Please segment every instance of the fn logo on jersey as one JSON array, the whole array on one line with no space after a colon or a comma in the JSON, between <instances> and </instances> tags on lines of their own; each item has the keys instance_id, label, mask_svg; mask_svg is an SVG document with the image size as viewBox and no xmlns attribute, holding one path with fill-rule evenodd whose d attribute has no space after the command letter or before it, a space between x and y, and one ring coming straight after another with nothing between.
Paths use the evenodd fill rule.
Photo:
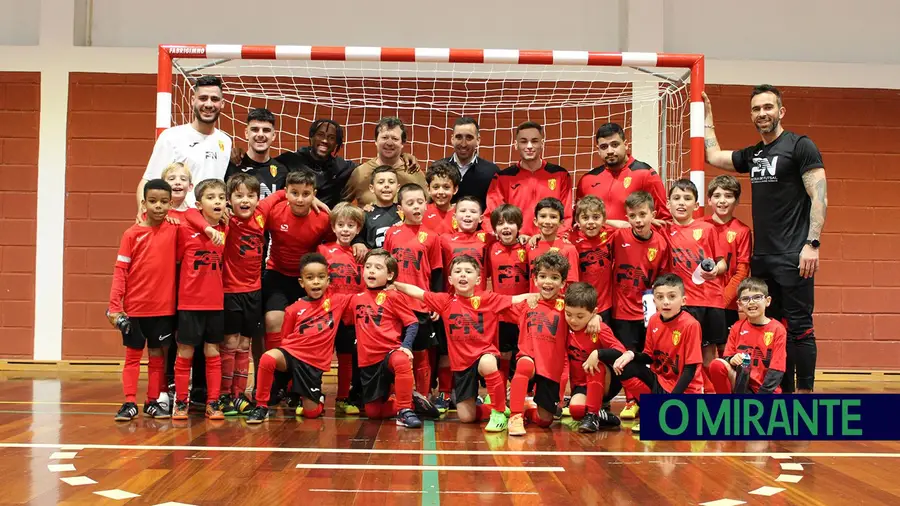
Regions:
<instances>
[{"instance_id":1,"label":"fn logo on jersey","mask_svg":"<svg viewBox=\"0 0 900 506\"><path fill-rule=\"evenodd\" d=\"M774 156L771 161L764 157L754 156L751 161L752 163L750 173L752 183L779 182L776 173L778 160L778 156Z\"/></svg>"}]
</instances>

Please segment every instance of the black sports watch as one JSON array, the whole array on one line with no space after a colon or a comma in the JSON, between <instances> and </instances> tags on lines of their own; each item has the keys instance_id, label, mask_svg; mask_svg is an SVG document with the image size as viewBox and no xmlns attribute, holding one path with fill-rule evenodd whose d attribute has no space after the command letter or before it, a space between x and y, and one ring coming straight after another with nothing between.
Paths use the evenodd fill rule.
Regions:
<instances>
[{"instance_id":1,"label":"black sports watch","mask_svg":"<svg viewBox=\"0 0 900 506\"><path fill-rule=\"evenodd\" d=\"M820 241L816 239L812 240L806 240L804 244L809 245L816 249L820 248Z\"/></svg>"}]
</instances>

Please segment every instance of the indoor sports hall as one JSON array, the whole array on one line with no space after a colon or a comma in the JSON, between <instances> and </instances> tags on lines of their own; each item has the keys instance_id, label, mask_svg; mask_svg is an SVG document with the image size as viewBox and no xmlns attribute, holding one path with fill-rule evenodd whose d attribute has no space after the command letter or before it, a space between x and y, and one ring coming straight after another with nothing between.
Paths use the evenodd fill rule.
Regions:
<instances>
[{"instance_id":1,"label":"indoor sports hall","mask_svg":"<svg viewBox=\"0 0 900 506\"><path fill-rule=\"evenodd\" d=\"M483 423L461 423L456 409L420 420L421 427L337 409L340 351L322 377L324 412L315 419L298 415L290 395L272 401L262 424L244 414L204 416L204 399L182 419L140 413L152 367L150 349L130 364L138 372L136 408L123 419L124 328L109 304L123 258L119 240L135 223L136 192L160 135L170 127L197 123L196 82L207 75L220 78L222 102L216 128L247 153L250 111L265 107L275 116L271 156L313 147L311 124L324 118L343 125L342 140L330 154L358 164L383 156L379 119L396 115L406 126L401 148L409 177L454 154L454 121L463 115L478 119L477 157L514 171L521 156L518 124L540 123L544 161L566 168L573 198L579 180L609 160L598 149L597 128L610 121L623 126L629 155L654 167L667 191L683 178L699 188L697 219L716 213L706 197L709 182L726 172L705 161L713 145L734 151L758 144L764 130L750 92L764 82L779 88L776 126L810 138L821 154L828 194L800 191L800 203L756 198L790 160L766 159L736 177L745 188L733 215L758 233L766 227L752 217L777 206L810 202L798 219L824 226L819 237L801 237L801 258L814 258L814 377L816 394L900 393L900 227L896 218L900 180L900 34L900 3L883 0L796 0L775 4L702 0L610 0L443 2L168 0L0 0L0 451L0 468L5 476L0 504L67 505L395 504L450 505L900 505L900 441L703 440L655 441L640 437L640 416L623 416L633 403L623 390L600 409L622 423L590 433L565 405L575 388L566 392L548 429L529 422L525 435L512 435L502 411L502 431L486 432ZM245 395L255 396L255 362L244 362ZM226 162L233 154L221 140L207 157ZM138 220L150 219L138 189ZM526 408L540 411L540 399L529 394ZM549 191L563 187L560 179L550 179ZM489 403L482 383L477 402ZM402 396L397 382L390 399Z\"/></svg>"}]
</instances>

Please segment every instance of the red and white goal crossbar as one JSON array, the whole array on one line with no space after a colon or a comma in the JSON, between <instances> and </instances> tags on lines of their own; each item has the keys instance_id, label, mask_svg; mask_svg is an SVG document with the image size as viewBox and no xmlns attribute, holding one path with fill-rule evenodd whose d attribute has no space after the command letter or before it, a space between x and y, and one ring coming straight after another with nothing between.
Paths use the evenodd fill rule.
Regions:
<instances>
[{"instance_id":1,"label":"red and white goal crossbar","mask_svg":"<svg viewBox=\"0 0 900 506\"><path fill-rule=\"evenodd\" d=\"M704 193L704 104L702 98L704 83L704 56L700 54L671 54L665 53L538 50L490 49L355 47L274 45L263 46L243 45L160 45L158 55L158 80L156 122L157 135L170 126L172 119L172 58L251 60L369 61L422 63L494 64L651 67L678 67L690 69L690 177Z\"/></svg>"}]
</instances>

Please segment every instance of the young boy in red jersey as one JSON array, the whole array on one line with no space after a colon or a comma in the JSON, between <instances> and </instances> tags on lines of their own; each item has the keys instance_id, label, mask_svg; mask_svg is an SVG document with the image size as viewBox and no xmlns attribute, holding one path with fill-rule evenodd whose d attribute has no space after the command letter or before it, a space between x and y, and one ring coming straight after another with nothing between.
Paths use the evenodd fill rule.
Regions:
<instances>
[{"instance_id":1,"label":"young boy in red jersey","mask_svg":"<svg viewBox=\"0 0 900 506\"><path fill-rule=\"evenodd\" d=\"M612 234L615 229L605 227L606 215L606 208L602 200L592 195L588 195L579 200L575 209L575 216L578 227L568 233L568 239L578 253L579 279L592 285L598 293L598 312L602 321L608 323L612 321L612 301L613 297L612 280L613 265L612 258Z\"/></svg>"},{"instance_id":2,"label":"young boy in red jersey","mask_svg":"<svg viewBox=\"0 0 900 506\"><path fill-rule=\"evenodd\" d=\"M355 323L364 409L367 417L374 419L397 417L397 424L409 428L420 428L422 424L419 414L435 418L439 416L437 409L423 396L413 390L413 373L410 363L413 358L413 345L418 333L419 319L410 309L410 299L399 292L385 290L386 286L397 278L399 271L397 260L384 249L375 249L368 252L364 260L364 279L366 290L356 295L351 302L355 317ZM392 383L396 392L395 396L390 396Z\"/></svg>"},{"instance_id":3,"label":"young boy in red jersey","mask_svg":"<svg viewBox=\"0 0 900 506\"><path fill-rule=\"evenodd\" d=\"M579 260L578 253L574 246L558 235L565 216L565 210L561 201L555 198L549 197L540 200L536 205L534 213L535 217L534 223L539 233L532 237L529 243L531 246L528 250L528 262L533 265L536 259L548 251L557 251L567 259L571 268L568 273L567 283L578 282L579 273L577 267Z\"/></svg>"},{"instance_id":4,"label":"young boy in red jersey","mask_svg":"<svg viewBox=\"0 0 900 506\"><path fill-rule=\"evenodd\" d=\"M170 345L175 327L176 248L178 227L166 222L172 194L170 185L160 178L147 182L143 189L142 205L146 211L142 223L130 226L123 235L116 261L107 314L110 323L121 330L125 349L125 364L121 373L125 402L114 417L118 421L131 421L138 413L136 399L141 357L146 344L149 358L147 396L143 409L145 416L156 418L168 418L170 413L157 402L164 376L164 349Z\"/></svg>"},{"instance_id":5,"label":"young boy in red jersey","mask_svg":"<svg viewBox=\"0 0 900 506\"><path fill-rule=\"evenodd\" d=\"M397 261L399 270L396 280L423 288L427 287L436 292L443 291L443 272L439 237L435 232L422 225L426 204L425 190L413 182L401 187L398 191L398 200L404 220L403 224L392 227L386 232L384 247ZM427 396L431 389L431 370L429 350L434 347L432 320L424 304L413 300L412 308L418 319L418 334L413 345L414 363L414 372L417 392Z\"/></svg>"},{"instance_id":6,"label":"young boy in red jersey","mask_svg":"<svg viewBox=\"0 0 900 506\"><path fill-rule=\"evenodd\" d=\"M440 160L433 163L426 172L425 176L429 194L432 202L427 205L423 221L423 225L440 235L451 233L457 231L454 208L451 202L457 192L461 178L459 170L452 162L444 160Z\"/></svg>"},{"instance_id":7,"label":"young boy in red jersey","mask_svg":"<svg viewBox=\"0 0 900 506\"><path fill-rule=\"evenodd\" d=\"M272 349L280 346L281 332L285 308L304 295L299 282L299 262L304 254L315 251L319 244L332 236L328 214L311 211L316 192L316 175L310 170L305 168L288 174L285 187L287 200L279 203L272 208L266 221L266 228L271 234L271 244L268 259L262 282L265 317L266 349Z\"/></svg>"},{"instance_id":8,"label":"young boy in red jersey","mask_svg":"<svg viewBox=\"0 0 900 506\"><path fill-rule=\"evenodd\" d=\"M206 417L215 420L225 419L218 401L220 393L222 375L219 348L224 339L224 309L223 264L224 246L216 244L202 232L194 231L192 227L180 227L177 244L177 258L181 261L177 301L178 313L177 354L175 368L176 399L172 419L186 420L188 416L188 390L195 347L204 344L207 390ZM195 189L196 204L208 224L222 234L226 227L220 224L226 205L226 186L221 180L208 179L199 183Z\"/></svg>"},{"instance_id":9,"label":"young boy in red jersey","mask_svg":"<svg viewBox=\"0 0 900 506\"><path fill-rule=\"evenodd\" d=\"M519 242L519 231L523 222L523 215L520 209L510 204L502 204L492 212L490 218L493 230L497 240L490 245L486 261L486 277L490 278L492 291L506 295L513 295L528 292L530 288L529 266L526 247ZM517 321L508 317L506 312L500 315L499 332L499 349L500 353L499 368L504 377L504 385L512 373L511 368L512 357L517 353L519 332Z\"/></svg>"},{"instance_id":10,"label":"young boy in red jersey","mask_svg":"<svg viewBox=\"0 0 900 506\"><path fill-rule=\"evenodd\" d=\"M256 397L257 404L247 420L247 424L258 424L268 419L270 411L269 404L273 381L278 376L278 384L292 383L292 391L302 398L296 410L297 415L306 418L316 418L324 412L324 396L322 390L322 378L324 373L330 369L337 327L336 322L341 322L355 294L329 292L329 265L325 257L318 253L308 253L301 258L299 281L306 295L286 308L282 339L279 347L266 352L260 360L258 386Z\"/></svg>"},{"instance_id":11,"label":"young boy in red jersey","mask_svg":"<svg viewBox=\"0 0 900 506\"><path fill-rule=\"evenodd\" d=\"M617 229L612 237L614 307L611 327L615 335L628 350L637 353L644 349L646 330L642 298L646 292L650 291L655 279L669 267L669 248L664 234L653 230L652 222L656 215L652 196L646 191L636 191L625 199L626 215L632 229ZM624 419L633 419L638 416L639 408L634 399L630 397L626 391L626 404L619 416Z\"/></svg>"},{"instance_id":12,"label":"young boy in red jersey","mask_svg":"<svg viewBox=\"0 0 900 506\"><path fill-rule=\"evenodd\" d=\"M370 177L370 191L375 195L375 201L370 211L366 212L365 220L360 234L353 241L354 245L363 244L367 250L383 247L387 230L392 226L402 221L402 216L396 203L399 177L396 170L392 166L382 165L374 169Z\"/></svg>"},{"instance_id":13,"label":"young boy in red jersey","mask_svg":"<svg viewBox=\"0 0 900 506\"><path fill-rule=\"evenodd\" d=\"M751 363L749 371L742 371L747 379L747 384L739 385L736 393L743 393L747 390L756 394L781 393L781 382L786 366L786 329L781 323L766 316L766 309L771 303L767 285L762 279L749 277L743 280L738 289L738 300L746 316L745 320L737 322L731 329L723 358L717 358L710 365L710 377L714 384L716 393L723 394L732 393L745 354L750 356Z\"/></svg>"},{"instance_id":14,"label":"young boy in red jersey","mask_svg":"<svg viewBox=\"0 0 900 506\"><path fill-rule=\"evenodd\" d=\"M704 367L702 372L707 392L712 393L713 386L708 377L708 366L724 349L727 337L724 307L724 276L728 268L723 254L718 251L718 240L714 226L705 220L695 220L692 215L699 207L697 187L688 179L679 179L669 190L669 209L674 220L667 228L667 238L670 247L671 271L680 276L685 285L687 301L685 309L701 324L702 334Z\"/></svg>"},{"instance_id":15,"label":"young boy in red jersey","mask_svg":"<svg viewBox=\"0 0 900 506\"><path fill-rule=\"evenodd\" d=\"M193 191L192 176L190 169L180 162L174 162L165 168L160 177L167 182L172 189L172 198L170 207L169 216L180 219L184 212L188 210L185 200L187 193Z\"/></svg>"},{"instance_id":16,"label":"young boy in red jersey","mask_svg":"<svg viewBox=\"0 0 900 506\"><path fill-rule=\"evenodd\" d=\"M734 216L735 209L739 202L741 193L741 185L733 175L719 175L710 182L707 191L708 203L713 209L713 214L706 219L715 227L718 240L719 253L724 255L727 268L724 279L725 285L724 290L725 320L727 328L731 328L739 319L737 299L737 289L741 282L749 276L750 268L749 264L752 250L752 236L750 228Z\"/></svg>"},{"instance_id":17,"label":"young boy in red jersey","mask_svg":"<svg viewBox=\"0 0 900 506\"><path fill-rule=\"evenodd\" d=\"M533 295L524 294L513 297L479 289L481 274L481 263L473 257L466 254L459 254L449 264L450 282L454 290L452 294L426 291L418 287L402 283L394 283L398 290L417 300L423 301L428 308L440 315L444 323L448 344L450 368L452 369L456 392L456 406L460 422L469 423L489 419L485 432L502 432L507 426L505 379L498 369L497 357L499 353L497 338L498 313ZM476 405L480 377L485 379L491 403Z\"/></svg>"},{"instance_id":18,"label":"young boy in red jersey","mask_svg":"<svg viewBox=\"0 0 900 506\"><path fill-rule=\"evenodd\" d=\"M645 345L642 352L626 351L614 364L615 373L621 375L632 361L651 367L641 367L639 378L643 384L642 392L635 392L637 401L642 393L663 394L696 394L703 393L703 380L699 370L702 363L701 346L701 326L683 307L686 301L684 284L679 276L669 273L657 278L653 285L653 297L657 312L649 318ZM639 432L640 428L638 424L632 426L632 431Z\"/></svg>"},{"instance_id":19,"label":"young boy in red jersey","mask_svg":"<svg viewBox=\"0 0 900 506\"><path fill-rule=\"evenodd\" d=\"M626 349L614 336L611 329L604 323L600 323L600 331L595 333L588 332L586 328L590 320L597 314L598 300L597 291L588 283L580 282L568 286L565 298L565 318L569 329L568 344L569 369L572 392L569 408L572 418L581 421L578 430L583 433L594 433L603 428L611 428L620 426L621 422L617 416L603 408L604 401L611 401L622 388L621 382L612 372L610 357L618 358ZM604 352L604 361L599 357Z\"/></svg>"},{"instance_id":20,"label":"young boy in red jersey","mask_svg":"<svg viewBox=\"0 0 900 506\"><path fill-rule=\"evenodd\" d=\"M357 237L365 221L365 215L362 210L346 202L341 202L331 211L330 218L332 228L337 240L332 243L320 245L317 251L327 259L330 282L329 287L334 293L355 294L364 290L361 265L357 261L352 248L352 241ZM335 341L335 349L338 360L338 388L335 405L335 410L346 415L360 415L359 409L350 399L352 390L358 395L358 366L356 354L355 335L353 315L346 311L340 322Z\"/></svg>"}]
</instances>

